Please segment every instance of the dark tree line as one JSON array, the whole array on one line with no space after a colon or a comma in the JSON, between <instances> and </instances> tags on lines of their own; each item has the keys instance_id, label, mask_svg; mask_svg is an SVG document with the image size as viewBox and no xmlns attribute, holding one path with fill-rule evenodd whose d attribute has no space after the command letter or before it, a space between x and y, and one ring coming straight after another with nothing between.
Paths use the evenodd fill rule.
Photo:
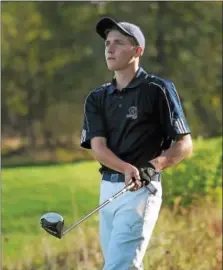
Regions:
<instances>
[{"instance_id":1,"label":"dark tree line","mask_svg":"<svg viewBox=\"0 0 223 270\"><path fill-rule=\"evenodd\" d=\"M2 132L2 136L21 136L29 139L30 145L35 146L40 138L48 146L64 138L70 142L75 138L79 137L82 121L84 97L94 88L111 79L112 75L106 69L104 59L104 42L95 34L95 25L98 19L103 16L111 16L117 19L130 21L141 26L145 34L147 43L142 64L147 71L173 80L183 101L183 105L194 137L200 136L209 137L221 135L222 85L222 3L217 2L75 2L2 2L2 9Z\"/></svg>"}]
</instances>

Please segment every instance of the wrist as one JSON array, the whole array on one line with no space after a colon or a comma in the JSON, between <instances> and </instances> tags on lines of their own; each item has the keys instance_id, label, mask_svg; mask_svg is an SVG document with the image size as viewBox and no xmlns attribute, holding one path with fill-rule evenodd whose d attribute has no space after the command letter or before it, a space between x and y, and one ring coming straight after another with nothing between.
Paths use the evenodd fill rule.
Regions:
<instances>
[{"instance_id":1,"label":"wrist","mask_svg":"<svg viewBox=\"0 0 223 270\"><path fill-rule=\"evenodd\" d=\"M155 159L148 162L149 167L150 167L156 171L157 172L161 172L162 170L162 169L157 159Z\"/></svg>"},{"instance_id":2,"label":"wrist","mask_svg":"<svg viewBox=\"0 0 223 270\"><path fill-rule=\"evenodd\" d=\"M148 167L149 167L155 170L156 172L156 168L154 164L150 161L148 163Z\"/></svg>"},{"instance_id":3,"label":"wrist","mask_svg":"<svg viewBox=\"0 0 223 270\"><path fill-rule=\"evenodd\" d=\"M121 168L123 169L121 169L123 174L127 173L125 172L128 171L131 165L132 164L126 163L128 162L123 162Z\"/></svg>"}]
</instances>

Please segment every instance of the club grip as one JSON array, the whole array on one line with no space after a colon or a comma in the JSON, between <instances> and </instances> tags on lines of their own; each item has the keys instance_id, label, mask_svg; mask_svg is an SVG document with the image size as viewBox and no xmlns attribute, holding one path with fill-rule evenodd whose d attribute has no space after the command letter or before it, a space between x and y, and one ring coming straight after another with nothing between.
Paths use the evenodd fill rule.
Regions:
<instances>
[{"instance_id":1,"label":"club grip","mask_svg":"<svg viewBox=\"0 0 223 270\"><path fill-rule=\"evenodd\" d=\"M134 182L130 182L126 187L126 190L128 190L132 189L135 185L135 183Z\"/></svg>"}]
</instances>

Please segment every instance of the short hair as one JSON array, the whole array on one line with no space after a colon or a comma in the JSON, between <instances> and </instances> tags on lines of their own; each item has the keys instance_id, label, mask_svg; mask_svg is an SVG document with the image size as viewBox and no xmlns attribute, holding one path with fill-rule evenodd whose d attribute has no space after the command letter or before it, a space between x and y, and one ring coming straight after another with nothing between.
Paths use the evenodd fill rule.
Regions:
<instances>
[{"instance_id":1,"label":"short hair","mask_svg":"<svg viewBox=\"0 0 223 270\"><path fill-rule=\"evenodd\" d=\"M139 45L136 39L133 37L129 35L122 31L120 31L120 29L115 26L113 26L113 27L106 30L105 32L106 38L108 34L108 33L113 30L116 30L125 36L128 37L129 40L133 46L139 46Z\"/></svg>"}]
</instances>

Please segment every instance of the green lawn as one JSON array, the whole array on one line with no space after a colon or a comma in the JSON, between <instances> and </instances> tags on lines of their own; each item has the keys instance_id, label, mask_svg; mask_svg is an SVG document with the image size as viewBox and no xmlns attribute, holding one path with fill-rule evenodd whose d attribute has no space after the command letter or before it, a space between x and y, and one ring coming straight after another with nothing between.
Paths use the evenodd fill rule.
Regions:
<instances>
[{"instance_id":1,"label":"green lawn","mask_svg":"<svg viewBox=\"0 0 223 270\"><path fill-rule=\"evenodd\" d=\"M38 238L38 235L46 234L39 225L39 218L44 212L55 211L64 216L66 225L68 226L90 211L98 205L98 199L100 179L100 175L98 171L98 165L94 162L85 162L75 165L63 165L44 167L33 167L9 169L2 170L2 224L3 246L3 256L18 257L22 251L22 247Z\"/></svg>"}]
</instances>

